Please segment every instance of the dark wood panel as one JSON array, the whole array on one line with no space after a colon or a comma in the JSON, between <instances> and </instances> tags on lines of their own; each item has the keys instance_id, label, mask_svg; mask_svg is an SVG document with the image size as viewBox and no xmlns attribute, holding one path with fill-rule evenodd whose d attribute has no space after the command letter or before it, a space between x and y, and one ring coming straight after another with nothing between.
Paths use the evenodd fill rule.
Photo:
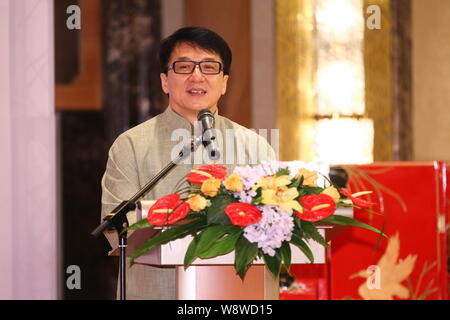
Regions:
<instances>
[{"instance_id":1,"label":"dark wood panel","mask_svg":"<svg viewBox=\"0 0 450 320\"><path fill-rule=\"evenodd\" d=\"M78 2L72 1L72 4L79 4L81 11L81 30L63 31L66 33L73 33L78 35L79 44L72 45L76 48L78 57L75 59L68 58L73 56L73 51L71 51L71 46L63 48L63 53L60 51L55 52L55 56L61 58L55 62L65 61L62 65L56 64L56 74L61 73L60 68L66 68L73 69L74 59L77 64L77 74L72 76L73 80L71 83L56 83L55 104L57 110L98 110L102 108L102 103L101 42L101 0L79 0ZM54 12L59 16L54 18L57 24L54 29L66 29L65 19L61 19L61 13L66 18L70 15L64 12ZM67 55L66 59L63 55Z\"/></svg>"},{"instance_id":2,"label":"dark wood panel","mask_svg":"<svg viewBox=\"0 0 450 320\"><path fill-rule=\"evenodd\" d=\"M413 123L412 116L413 112L412 83L412 42L411 25L412 21L411 14L411 0L398 0L396 1L391 1L392 14L393 20L393 34L392 38L393 44L392 64L394 81L393 82L393 148L394 160L404 161L413 159Z\"/></svg>"},{"instance_id":3,"label":"dark wood panel","mask_svg":"<svg viewBox=\"0 0 450 320\"><path fill-rule=\"evenodd\" d=\"M251 126L251 63L250 59L251 55L250 28L250 13L251 5L250 0L232 0L222 1L200 0L190 0L185 2L185 19L186 25L193 26L200 26L209 28L221 35L231 47L233 55L233 59L227 91L226 95L219 101L219 113L224 116L233 120L247 127Z\"/></svg>"}]
</instances>

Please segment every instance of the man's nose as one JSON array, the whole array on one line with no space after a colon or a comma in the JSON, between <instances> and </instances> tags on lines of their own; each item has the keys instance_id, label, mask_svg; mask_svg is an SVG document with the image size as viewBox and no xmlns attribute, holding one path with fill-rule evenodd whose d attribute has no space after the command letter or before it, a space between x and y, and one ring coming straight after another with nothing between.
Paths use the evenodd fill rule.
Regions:
<instances>
[{"instance_id":1,"label":"man's nose","mask_svg":"<svg viewBox=\"0 0 450 320\"><path fill-rule=\"evenodd\" d=\"M196 65L193 72L192 73L190 78L193 80L197 80L197 81L205 79L204 78L204 76L201 71L199 65Z\"/></svg>"}]
</instances>

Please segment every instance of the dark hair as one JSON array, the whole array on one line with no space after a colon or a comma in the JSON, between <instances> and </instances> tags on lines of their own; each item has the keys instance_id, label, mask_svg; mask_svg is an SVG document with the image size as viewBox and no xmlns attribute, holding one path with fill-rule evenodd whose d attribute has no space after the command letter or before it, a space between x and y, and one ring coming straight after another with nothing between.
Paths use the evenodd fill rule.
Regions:
<instances>
[{"instance_id":1,"label":"dark hair","mask_svg":"<svg viewBox=\"0 0 450 320\"><path fill-rule=\"evenodd\" d=\"M223 64L223 69L224 75L228 75L230 71L232 56L231 49L223 38L219 35L211 30L201 27L184 27L176 31L168 37L162 40L159 51L160 66L161 72L167 74L168 70L168 64L172 53L177 44L182 43L188 43L201 48L207 51L214 52L220 56Z\"/></svg>"}]
</instances>

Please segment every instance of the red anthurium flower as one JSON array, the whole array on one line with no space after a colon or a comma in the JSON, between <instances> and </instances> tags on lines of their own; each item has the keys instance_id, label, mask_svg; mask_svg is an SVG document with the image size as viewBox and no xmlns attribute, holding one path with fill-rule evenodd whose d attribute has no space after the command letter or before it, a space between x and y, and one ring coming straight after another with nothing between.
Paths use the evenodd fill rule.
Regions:
<instances>
[{"instance_id":1,"label":"red anthurium flower","mask_svg":"<svg viewBox=\"0 0 450 320\"><path fill-rule=\"evenodd\" d=\"M189 204L181 200L179 194L169 194L159 199L149 210L147 218L150 223L156 226L161 226L171 224L185 217L189 213L190 209Z\"/></svg>"},{"instance_id":2,"label":"red anthurium flower","mask_svg":"<svg viewBox=\"0 0 450 320\"><path fill-rule=\"evenodd\" d=\"M221 165L211 164L209 165L205 165L193 170L188 174L187 179L190 183L195 184L201 184L206 180L212 178L214 178L222 180L225 178L227 168Z\"/></svg>"},{"instance_id":3,"label":"red anthurium flower","mask_svg":"<svg viewBox=\"0 0 450 320\"><path fill-rule=\"evenodd\" d=\"M253 224L257 222L262 218L262 214L260 210L256 206L246 203L231 203L227 205L224 211L228 216L230 220L233 225L242 226L242 227Z\"/></svg>"},{"instance_id":4,"label":"red anthurium flower","mask_svg":"<svg viewBox=\"0 0 450 320\"><path fill-rule=\"evenodd\" d=\"M372 193L372 191L365 191L352 194L346 189L341 187L340 192L343 194L351 200L354 205L362 208L366 208L372 205L375 205L375 203L367 201L367 200L360 199L359 197L363 195Z\"/></svg>"},{"instance_id":5,"label":"red anthurium flower","mask_svg":"<svg viewBox=\"0 0 450 320\"><path fill-rule=\"evenodd\" d=\"M295 213L299 218L303 220L312 222L321 220L333 215L336 209L336 204L333 198L328 195L324 194L318 194L316 195L307 195L300 198L299 201L303 208L304 208L303 212L296 211Z\"/></svg>"}]
</instances>

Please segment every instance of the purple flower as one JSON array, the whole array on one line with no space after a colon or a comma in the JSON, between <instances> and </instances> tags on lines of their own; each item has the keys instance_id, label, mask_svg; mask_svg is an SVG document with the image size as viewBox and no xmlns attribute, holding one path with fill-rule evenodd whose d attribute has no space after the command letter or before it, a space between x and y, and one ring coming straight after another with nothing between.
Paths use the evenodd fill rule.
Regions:
<instances>
[{"instance_id":1,"label":"purple flower","mask_svg":"<svg viewBox=\"0 0 450 320\"><path fill-rule=\"evenodd\" d=\"M284 240L285 241L290 241L294 225L294 220L292 214L277 207L265 205L265 206L260 207L263 215L262 219L257 223L248 226L244 228L244 235L249 242L257 243L258 247L262 249L263 252L271 256L275 256L275 249L280 248Z\"/></svg>"}]
</instances>

